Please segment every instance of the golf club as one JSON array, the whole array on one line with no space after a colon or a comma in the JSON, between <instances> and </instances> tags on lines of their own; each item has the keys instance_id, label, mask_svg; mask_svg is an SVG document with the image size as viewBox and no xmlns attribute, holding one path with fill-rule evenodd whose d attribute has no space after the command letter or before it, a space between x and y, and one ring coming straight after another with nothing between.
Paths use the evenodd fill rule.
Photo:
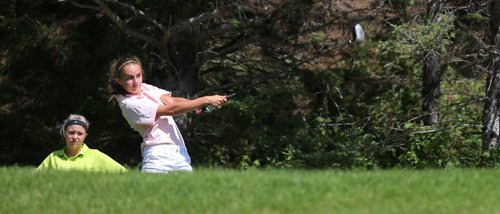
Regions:
<instances>
[{"instance_id":1,"label":"golf club","mask_svg":"<svg viewBox=\"0 0 500 214\"><path fill-rule=\"evenodd\" d=\"M267 77L262 80L249 85L233 93L226 95L227 100L228 99L237 95L243 92L253 88L258 85L267 82L272 79L280 77L285 77L292 72L294 68L309 62L318 56L314 56L303 60L302 60L297 63L278 73L274 75ZM353 41L359 43L365 41L365 34L363 29L361 25L358 23L354 25L352 30L353 40L349 40L338 45L334 48L327 51L326 53L328 54L331 52L336 51L341 48L349 44L353 43ZM209 113L218 108L216 107L208 105L204 107L195 111L196 114L200 114L203 112Z\"/></svg>"}]
</instances>

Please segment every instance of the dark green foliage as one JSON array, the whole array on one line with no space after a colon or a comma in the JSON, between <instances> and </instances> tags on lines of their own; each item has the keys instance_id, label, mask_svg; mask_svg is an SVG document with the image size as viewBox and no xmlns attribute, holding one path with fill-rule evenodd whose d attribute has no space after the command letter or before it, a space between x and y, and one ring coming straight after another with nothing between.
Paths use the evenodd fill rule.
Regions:
<instances>
[{"instance_id":1,"label":"dark green foliage","mask_svg":"<svg viewBox=\"0 0 500 214\"><path fill-rule=\"evenodd\" d=\"M210 154L199 155L216 165L249 167L262 165L293 166L288 163L296 151L288 151L296 141L295 136L305 125L300 113L293 111L298 109L295 100L301 93L296 80L291 79L280 81L274 81L269 85L260 86L251 91L239 94L222 109L194 118L193 127L200 127L192 130L193 151L205 147L210 148ZM216 154L210 158L206 156Z\"/></svg>"},{"instance_id":2,"label":"dark green foliage","mask_svg":"<svg viewBox=\"0 0 500 214\"><path fill-rule=\"evenodd\" d=\"M136 151L126 149L123 145L116 145L119 141L130 142L126 134L113 132L109 127L128 129L121 119L121 115L107 101L105 82L107 78L107 64L112 56L120 50L121 36L91 15L79 9L63 4L47 4L31 5L32 2L14 1L1 8L5 11L2 21L1 52L4 57L1 68L2 79L0 100L2 124L2 164L37 164L52 151L63 146L55 126L71 113L85 114L91 123L87 143L92 147L107 151L122 151L111 155L122 162L128 161L133 156L137 155ZM109 145L112 136L116 143Z\"/></svg>"},{"instance_id":3,"label":"dark green foliage","mask_svg":"<svg viewBox=\"0 0 500 214\"><path fill-rule=\"evenodd\" d=\"M191 123L195 127L204 127L191 130L196 140L192 147L200 162L241 168L268 166L278 167L331 168L380 168L403 167L419 168L432 167L469 167L479 165L482 155L480 133L480 126L476 125L480 119L480 103L472 99L482 93L477 82L471 81L463 81L451 70L443 85L444 90L450 94L443 97L442 118L440 125L432 127L423 126L420 119L420 82L418 77L422 67L413 61L402 60L392 66L392 70L382 71L372 70L368 65L370 44L367 44L358 51L366 54L357 56L355 60L340 62L348 64L343 68L318 72L302 71L300 77L271 82L247 93L230 102L225 108L197 118ZM458 90L464 88L470 95L461 94ZM297 105L296 101L301 99L305 105Z\"/></svg>"},{"instance_id":4,"label":"dark green foliage","mask_svg":"<svg viewBox=\"0 0 500 214\"><path fill-rule=\"evenodd\" d=\"M228 55L202 63L192 79L196 80L193 94L224 93L239 92L226 106L211 113L199 115L187 114L186 128L183 132L195 165L235 168L271 167L284 168L385 168L465 167L482 166L499 167L499 149L484 154L481 150L481 116L484 74L470 66L463 70L460 63L450 63L443 78L440 123L431 127L422 125L421 119L421 80L423 48L432 46L432 32L439 32L447 41L442 46L467 47L468 53L473 53L476 44L467 33L456 28L457 34L446 34L451 27L452 17L445 17L446 24L434 23L428 28L420 27L417 32L408 30L408 25L394 26L401 33L417 33L403 43L401 37L384 33L389 30L367 21L365 31L373 27L373 37L383 42L368 41L359 45L352 44L327 55L325 65L316 66L309 62L298 66L293 65L318 53L329 36L319 28L311 30L310 43L299 43L301 30L313 15L310 1L293 1L260 26L248 26L248 20L255 18L241 9L240 17L229 17L226 23L242 32L240 37L252 42ZM140 161L140 136L129 128L117 105L110 104L106 90L107 66L110 60L118 54L133 53L142 57L145 66L147 82L169 87L165 66L157 53L166 54L179 53L171 58L176 64L189 64L201 56L185 49L171 46L175 44L197 48L198 54L216 50L222 44L231 44L231 33L217 34L215 38L199 44L190 43L201 31L185 31L191 37L173 38L165 50L160 50L127 35L112 25L110 21L88 11L63 3L33 3L29 1L11 1L1 4L0 27L0 131L0 165L37 165L49 152L62 147L55 125L72 112L86 115L91 124L87 141L90 147L99 149L122 163L136 168ZM165 23L177 23L228 2L210 1L166 1L161 3L145 0L133 4ZM413 1L385 1L402 10L418 4ZM485 18L471 13L458 18L483 22ZM145 28L141 31L161 38L161 32ZM238 91L259 81L263 83L244 91ZM141 26L141 22L135 19L130 22L131 26ZM202 27L219 24L214 21ZM272 18L286 18L275 22Z\"/></svg>"}]
</instances>

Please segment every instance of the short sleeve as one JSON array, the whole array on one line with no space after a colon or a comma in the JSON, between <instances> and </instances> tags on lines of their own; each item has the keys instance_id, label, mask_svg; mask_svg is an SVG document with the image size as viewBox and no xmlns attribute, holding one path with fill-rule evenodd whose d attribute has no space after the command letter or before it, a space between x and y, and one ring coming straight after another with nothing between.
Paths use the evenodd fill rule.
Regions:
<instances>
[{"instance_id":1,"label":"short sleeve","mask_svg":"<svg viewBox=\"0 0 500 214\"><path fill-rule=\"evenodd\" d=\"M141 101L139 100L133 100L135 101L125 103L120 105L121 110L122 108L122 113L123 115L130 124L143 125L150 125L154 124L155 119L158 106L157 104L142 104L138 102L133 102L136 101Z\"/></svg>"},{"instance_id":2,"label":"short sleeve","mask_svg":"<svg viewBox=\"0 0 500 214\"><path fill-rule=\"evenodd\" d=\"M51 155L47 156L44 160L37 168L37 170L42 170L51 168L50 167L51 157L52 153Z\"/></svg>"},{"instance_id":3,"label":"short sleeve","mask_svg":"<svg viewBox=\"0 0 500 214\"><path fill-rule=\"evenodd\" d=\"M94 156L93 162L92 165L97 169L100 171L109 172L126 172L127 170L120 164L110 157L104 153L98 150L94 149L93 151L92 149L92 156Z\"/></svg>"}]
</instances>

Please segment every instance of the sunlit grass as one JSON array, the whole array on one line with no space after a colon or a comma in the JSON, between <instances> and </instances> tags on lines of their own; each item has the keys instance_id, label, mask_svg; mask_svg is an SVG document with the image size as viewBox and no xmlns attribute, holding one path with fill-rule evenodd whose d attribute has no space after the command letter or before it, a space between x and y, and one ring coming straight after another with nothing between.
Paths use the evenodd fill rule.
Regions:
<instances>
[{"instance_id":1,"label":"sunlit grass","mask_svg":"<svg viewBox=\"0 0 500 214\"><path fill-rule=\"evenodd\" d=\"M408 170L366 171L362 170L346 171L329 170L321 171L293 170L249 170L245 171L212 169L197 169L192 173L150 174L142 174L137 171L121 174L103 174L51 171L37 172L29 168L5 167L0 169L0 181L2 185L0 192L1 207L0 213L141 213L499 213L500 207L498 200L500 196L499 183L500 172L496 170L462 169L446 170L428 170L416 171Z\"/></svg>"}]
</instances>

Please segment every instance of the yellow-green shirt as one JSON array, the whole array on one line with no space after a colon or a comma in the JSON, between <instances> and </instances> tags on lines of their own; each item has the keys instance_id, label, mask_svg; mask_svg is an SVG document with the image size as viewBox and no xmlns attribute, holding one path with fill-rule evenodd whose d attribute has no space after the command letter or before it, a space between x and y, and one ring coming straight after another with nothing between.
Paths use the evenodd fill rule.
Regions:
<instances>
[{"instance_id":1,"label":"yellow-green shirt","mask_svg":"<svg viewBox=\"0 0 500 214\"><path fill-rule=\"evenodd\" d=\"M91 149L84 144L83 145L81 152L77 155L73 157L69 157L64 153L64 149L58 150L53 152L45 158L45 159L37 168L37 170L51 169L64 170L74 170L96 172L124 172L128 171L124 167L114 160L105 154L96 149Z\"/></svg>"}]
</instances>

